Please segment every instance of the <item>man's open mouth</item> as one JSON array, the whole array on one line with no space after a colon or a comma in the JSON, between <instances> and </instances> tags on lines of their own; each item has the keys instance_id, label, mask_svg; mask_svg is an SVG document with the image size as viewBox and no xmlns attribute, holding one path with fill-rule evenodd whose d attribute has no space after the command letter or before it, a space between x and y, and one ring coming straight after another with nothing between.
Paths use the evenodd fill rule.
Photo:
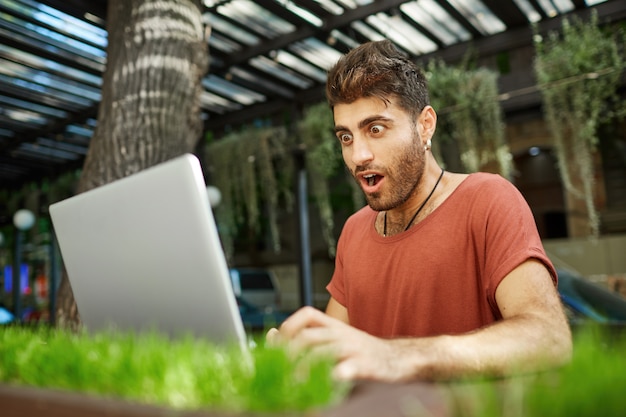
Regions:
<instances>
[{"instance_id":1,"label":"man's open mouth","mask_svg":"<svg viewBox=\"0 0 626 417\"><path fill-rule=\"evenodd\" d=\"M375 174L368 174L363 176L363 178L369 186L373 186L377 184L379 182L378 181L383 177Z\"/></svg>"}]
</instances>

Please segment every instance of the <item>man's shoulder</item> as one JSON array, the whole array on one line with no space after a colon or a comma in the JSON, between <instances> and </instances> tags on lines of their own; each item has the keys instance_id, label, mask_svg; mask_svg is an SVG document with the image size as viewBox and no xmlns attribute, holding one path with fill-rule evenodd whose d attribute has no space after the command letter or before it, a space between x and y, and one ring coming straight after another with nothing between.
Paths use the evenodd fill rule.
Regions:
<instances>
[{"instance_id":1,"label":"man's shoulder","mask_svg":"<svg viewBox=\"0 0 626 417\"><path fill-rule=\"evenodd\" d=\"M510 182L498 174L486 172L475 172L468 175L468 180L473 183L479 183L477 184L486 183L504 183L502 182L510 183Z\"/></svg>"},{"instance_id":2,"label":"man's shoulder","mask_svg":"<svg viewBox=\"0 0 626 417\"><path fill-rule=\"evenodd\" d=\"M518 205L523 198L515 185L503 177L497 174L482 172L476 172L468 175L456 189L449 200L453 207L461 206L464 210L469 206L476 208L485 208L495 205L499 206L506 205Z\"/></svg>"},{"instance_id":3,"label":"man's shoulder","mask_svg":"<svg viewBox=\"0 0 626 417\"><path fill-rule=\"evenodd\" d=\"M491 173L485 172L476 172L469 175L463 183L464 188L471 188L476 189L481 188L481 189L485 188L497 190L498 189L515 189L516 187L508 180L498 174Z\"/></svg>"}]
</instances>

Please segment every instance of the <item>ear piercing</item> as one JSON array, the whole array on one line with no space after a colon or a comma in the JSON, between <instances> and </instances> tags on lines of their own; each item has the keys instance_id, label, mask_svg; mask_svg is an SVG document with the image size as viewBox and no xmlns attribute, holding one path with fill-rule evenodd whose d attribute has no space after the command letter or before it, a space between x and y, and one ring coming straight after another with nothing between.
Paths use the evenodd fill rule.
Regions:
<instances>
[{"instance_id":1,"label":"ear piercing","mask_svg":"<svg viewBox=\"0 0 626 417\"><path fill-rule=\"evenodd\" d=\"M426 145L424 146L424 150L427 151L429 151L431 149L432 145L431 139L428 139Z\"/></svg>"}]
</instances>

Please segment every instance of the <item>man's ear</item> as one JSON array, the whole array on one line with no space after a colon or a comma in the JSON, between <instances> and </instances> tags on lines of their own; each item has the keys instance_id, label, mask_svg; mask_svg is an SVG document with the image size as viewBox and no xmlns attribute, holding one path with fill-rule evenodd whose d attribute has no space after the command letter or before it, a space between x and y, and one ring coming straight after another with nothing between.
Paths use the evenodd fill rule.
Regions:
<instances>
[{"instance_id":1,"label":"man's ear","mask_svg":"<svg viewBox=\"0 0 626 417\"><path fill-rule=\"evenodd\" d=\"M431 105L427 105L422 111L418 117L418 125L419 133L421 138L424 143L429 139L431 139L435 132L437 120L437 115L435 111Z\"/></svg>"}]
</instances>

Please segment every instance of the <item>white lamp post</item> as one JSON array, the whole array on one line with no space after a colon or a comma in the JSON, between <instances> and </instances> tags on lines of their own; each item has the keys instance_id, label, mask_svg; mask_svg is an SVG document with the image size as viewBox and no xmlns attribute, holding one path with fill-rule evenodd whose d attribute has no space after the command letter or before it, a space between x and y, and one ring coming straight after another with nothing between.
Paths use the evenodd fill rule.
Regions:
<instances>
[{"instance_id":1,"label":"white lamp post","mask_svg":"<svg viewBox=\"0 0 626 417\"><path fill-rule=\"evenodd\" d=\"M30 229L34 225L35 219L35 215L29 210L25 209L21 209L16 211L13 217L13 222L16 228L21 231L26 231Z\"/></svg>"},{"instance_id":2,"label":"white lamp post","mask_svg":"<svg viewBox=\"0 0 626 417\"><path fill-rule=\"evenodd\" d=\"M30 210L24 209L20 209L13 215L13 222L16 229L15 260L13 270L13 281L12 286L14 315L16 320L20 320L21 316L20 307L21 296L20 291L21 287L20 282L22 254L22 244L24 233L34 225L35 219L35 215Z\"/></svg>"},{"instance_id":3,"label":"white lamp post","mask_svg":"<svg viewBox=\"0 0 626 417\"><path fill-rule=\"evenodd\" d=\"M214 208L218 206L220 204L222 197L220 190L217 187L210 185L208 186L207 187L207 194L211 207Z\"/></svg>"}]
</instances>

